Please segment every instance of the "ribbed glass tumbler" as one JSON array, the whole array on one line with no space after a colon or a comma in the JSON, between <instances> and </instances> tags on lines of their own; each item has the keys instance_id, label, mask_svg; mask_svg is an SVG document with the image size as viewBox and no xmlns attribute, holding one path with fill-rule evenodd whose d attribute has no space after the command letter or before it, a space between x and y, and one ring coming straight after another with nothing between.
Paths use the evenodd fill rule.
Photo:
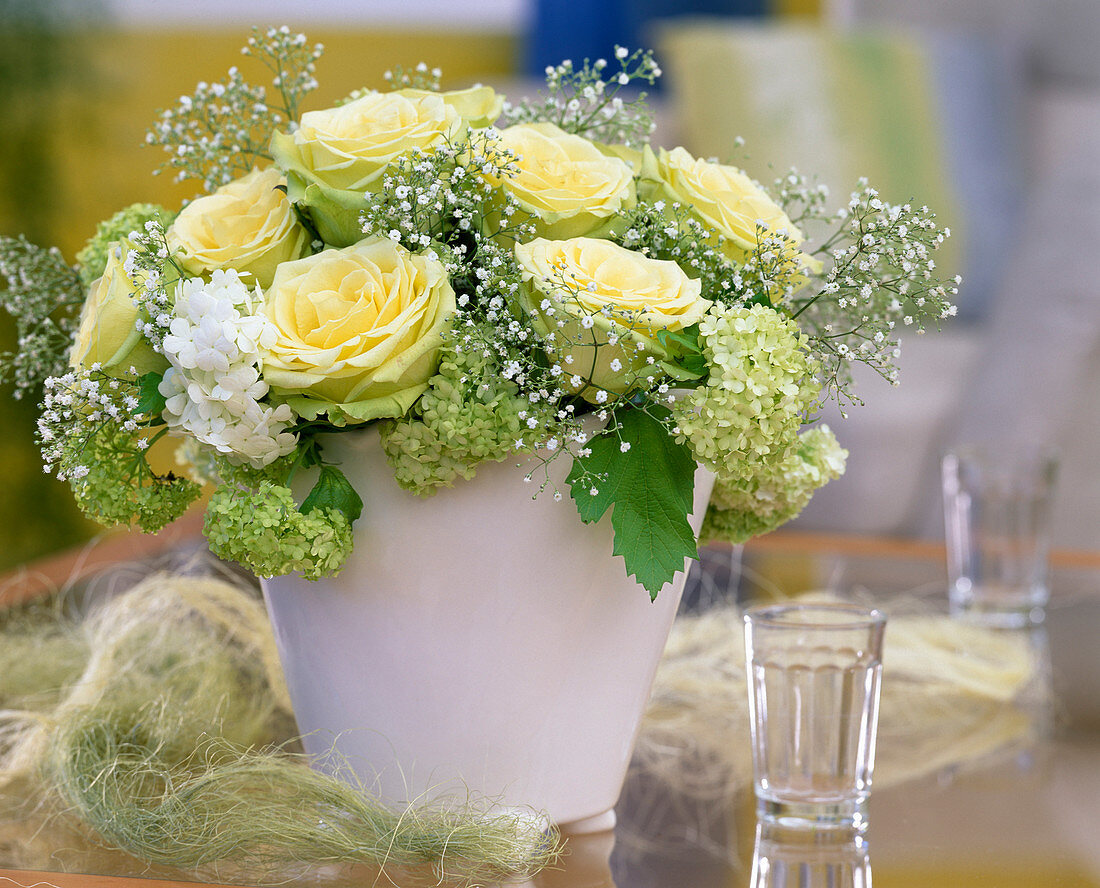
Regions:
<instances>
[{"instance_id":1,"label":"ribbed glass tumbler","mask_svg":"<svg viewBox=\"0 0 1100 888\"><path fill-rule=\"evenodd\" d=\"M945 454L942 467L950 612L969 621L1001 628L1020 628L1043 621L1050 594L1048 582L1048 555L1050 522L1058 469L1057 455L1047 449L1031 453L998 452L970 446Z\"/></svg>"},{"instance_id":2,"label":"ribbed glass tumbler","mask_svg":"<svg viewBox=\"0 0 1100 888\"><path fill-rule=\"evenodd\" d=\"M882 642L886 619L878 610L842 604L794 603L750 608L744 618L757 813L760 820L792 827L865 829L873 769L881 678Z\"/></svg>"}]
</instances>

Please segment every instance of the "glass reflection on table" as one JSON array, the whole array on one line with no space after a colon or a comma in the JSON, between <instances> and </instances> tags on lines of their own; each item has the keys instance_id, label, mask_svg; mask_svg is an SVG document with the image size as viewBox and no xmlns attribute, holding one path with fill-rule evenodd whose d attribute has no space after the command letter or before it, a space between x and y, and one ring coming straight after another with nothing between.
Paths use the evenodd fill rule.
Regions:
<instances>
[{"instance_id":1,"label":"glass reflection on table","mask_svg":"<svg viewBox=\"0 0 1100 888\"><path fill-rule=\"evenodd\" d=\"M758 823L750 879L750 888L871 888L871 868L868 842L860 832L848 829L828 830L805 830L783 829L772 824Z\"/></svg>"}]
</instances>

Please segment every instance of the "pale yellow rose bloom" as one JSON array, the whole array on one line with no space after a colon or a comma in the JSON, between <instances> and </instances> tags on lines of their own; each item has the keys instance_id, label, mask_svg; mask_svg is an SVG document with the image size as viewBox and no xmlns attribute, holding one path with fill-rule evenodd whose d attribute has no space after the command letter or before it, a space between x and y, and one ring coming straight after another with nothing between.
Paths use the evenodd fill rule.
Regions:
<instances>
[{"instance_id":1,"label":"pale yellow rose bloom","mask_svg":"<svg viewBox=\"0 0 1100 888\"><path fill-rule=\"evenodd\" d=\"M658 362L668 354L656 337L660 330L679 331L700 321L712 303L701 296L701 281L690 279L675 262L653 259L606 240L587 238L554 241L540 239L513 247L522 274L524 306L541 334L552 335L550 355L560 369L563 387L595 402L600 389L615 394L649 385L661 372Z\"/></svg>"},{"instance_id":2,"label":"pale yellow rose bloom","mask_svg":"<svg viewBox=\"0 0 1100 888\"><path fill-rule=\"evenodd\" d=\"M378 190L384 169L400 156L415 149L430 152L447 138L455 138L472 117L483 121L488 115L499 116L502 99L485 86L479 89L453 93L440 93L408 89L388 93L370 92L341 106L302 114L300 127L289 137L278 133L279 157L291 172L311 174L305 177L336 189L360 191Z\"/></svg>"},{"instance_id":3,"label":"pale yellow rose bloom","mask_svg":"<svg viewBox=\"0 0 1100 888\"><path fill-rule=\"evenodd\" d=\"M287 401L299 415L312 418L323 412L337 423L403 415L427 387L427 381L437 370L443 334L455 309L455 294L442 264L433 255L412 253L388 239L372 238L343 249L334 249L281 265L265 295L264 312L278 330L277 342L263 354L263 376L275 395Z\"/></svg>"},{"instance_id":4,"label":"pale yellow rose bloom","mask_svg":"<svg viewBox=\"0 0 1100 888\"><path fill-rule=\"evenodd\" d=\"M102 276L92 283L82 310L80 325L70 355L70 366L88 368L97 363L106 371L114 370L125 374L133 366L139 374L166 369L168 363L164 357L156 353L137 328L139 310L136 296L138 288L130 280L123 267L127 251L126 245L117 243L109 246L107 262Z\"/></svg>"},{"instance_id":5,"label":"pale yellow rose bloom","mask_svg":"<svg viewBox=\"0 0 1100 888\"><path fill-rule=\"evenodd\" d=\"M503 110L504 98L488 86L476 86L464 90L433 92L408 88L397 91L398 95L414 99L430 96L438 96L458 113L470 127L483 128L494 123L500 116Z\"/></svg>"},{"instance_id":6,"label":"pale yellow rose bloom","mask_svg":"<svg viewBox=\"0 0 1100 888\"><path fill-rule=\"evenodd\" d=\"M742 171L734 167L697 159L680 146L670 152L662 148L657 156L649 155L646 176L658 181L659 196L690 206L703 223L724 238L723 250L730 259L742 263L757 245L757 224L761 224L773 232L785 231L795 254L804 237L784 212L761 187Z\"/></svg>"},{"instance_id":7,"label":"pale yellow rose bloom","mask_svg":"<svg viewBox=\"0 0 1100 888\"><path fill-rule=\"evenodd\" d=\"M386 170L401 156L418 149L431 154L447 141L457 142L469 126L486 126L500 115L504 99L487 86L462 91L436 92L408 89L385 93L370 91L338 107L304 113L299 127L293 134L276 132L271 139L271 151L277 165L287 173L290 199L307 208L320 236L329 244L346 247L363 238L358 218L366 206L365 194L381 191Z\"/></svg>"},{"instance_id":8,"label":"pale yellow rose bloom","mask_svg":"<svg viewBox=\"0 0 1100 888\"><path fill-rule=\"evenodd\" d=\"M636 199L633 169L625 160L608 154L583 137L567 133L552 123L541 122L508 127L501 132L501 145L515 154L516 175L502 178L502 186L532 218L538 235L548 238L559 239L607 234L620 214L634 206Z\"/></svg>"},{"instance_id":9,"label":"pale yellow rose bloom","mask_svg":"<svg viewBox=\"0 0 1100 888\"><path fill-rule=\"evenodd\" d=\"M261 287L269 286L279 263L298 258L306 247L308 234L298 221L284 190L286 182L279 170L272 168L256 170L218 189L212 194L198 198L182 209L167 231L168 244L186 270L195 275L205 275L215 270L232 268L242 274L250 273Z\"/></svg>"}]
</instances>

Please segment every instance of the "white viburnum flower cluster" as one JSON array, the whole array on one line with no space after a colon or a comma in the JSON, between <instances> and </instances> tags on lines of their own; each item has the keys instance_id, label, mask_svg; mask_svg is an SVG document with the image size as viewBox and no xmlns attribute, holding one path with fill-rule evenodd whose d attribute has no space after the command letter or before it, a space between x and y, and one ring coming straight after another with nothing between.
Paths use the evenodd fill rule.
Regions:
<instances>
[{"instance_id":1,"label":"white viburnum flower cluster","mask_svg":"<svg viewBox=\"0 0 1100 888\"><path fill-rule=\"evenodd\" d=\"M261 350L273 346L277 330L263 314L256 311L260 291L251 292L235 270L215 270L209 283L197 278L182 281L177 287L173 317L162 350L171 364L158 388L167 401L162 415L170 428L186 432L228 456L248 462L253 468L262 468L295 449L297 437L287 429L294 416L287 405L267 406L260 404L270 388L261 378Z\"/></svg>"}]
</instances>

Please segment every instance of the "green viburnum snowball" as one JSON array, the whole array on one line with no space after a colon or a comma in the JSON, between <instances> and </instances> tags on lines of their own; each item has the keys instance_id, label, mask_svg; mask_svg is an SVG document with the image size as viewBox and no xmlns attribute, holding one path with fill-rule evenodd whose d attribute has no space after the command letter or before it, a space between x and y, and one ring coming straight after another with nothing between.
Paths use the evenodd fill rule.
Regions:
<instances>
[{"instance_id":1,"label":"green viburnum snowball","mask_svg":"<svg viewBox=\"0 0 1100 888\"><path fill-rule=\"evenodd\" d=\"M91 283L102 275L106 266L109 245L124 239L133 231L142 229L146 221L155 220L167 228L175 214L159 205L144 203L136 203L114 214L111 218L100 223L95 234L76 256L81 279L85 287L90 287Z\"/></svg>"},{"instance_id":2,"label":"green viburnum snowball","mask_svg":"<svg viewBox=\"0 0 1100 888\"><path fill-rule=\"evenodd\" d=\"M97 434L87 439L73 438L73 444L80 447L79 458L90 470L81 477L70 477L70 484L77 504L87 516L105 526L137 524L144 532L155 533L181 516L200 493L201 487L193 481L172 475L158 476L150 470L143 471L136 466L145 454L135 450L133 434L114 424L105 422Z\"/></svg>"},{"instance_id":3,"label":"green viburnum snowball","mask_svg":"<svg viewBox=\"0 0 1100 888\"><path fill-rule=\"evenodd\" d=\"M750 477L759 462L780 459L794 445L804 415L814 407L821 387L815 377L817 365L796 322L765 306L731 307L715 304L700 323L704 354L711 369L706 383L676 403L673 414L679 428L678 440L687 442L697 460L712 468L722 478Z\"/></svg>"},{"instance_id":4,"label":"green viburnum snowball","mask_svg":"<svg viewBox=\"0 0 1100 888\"><path fill-rule=\"evenodd\" d=\"M719 541L741 543L754 536L772 531L798 515L809 501L816 490L843 473L848 452L841 448L829 427L824 425L808 429L783 459L759 464L751 475L733 480L719 478L713 492L700 537L703 542Z\"/></svg>"},{"instance_id":5,"label":"green viburnum snowball","mask_svg":"<svg viewBox=\"0 0 1100 888\"><path fill-rule=\"evenodd\" d=\"M417 404L419 415L381 423L381 444L398 482L403 488L419 495L430 495L442 486L451 486L457 478L468 480L474 476L478 464L486 460L500 461L518 449L517 442L529 444L530 431L518 415L522 411L531 411L531 404L519 395L515 384L504 378L480 352L473 350L459 351L449 342L443 350L439 371L429 382L429 387Z\"/></svg>"},{"instance_id":6,"label":"green viburnum snowball","mask_svg":"<svg viewBox=\"0 0 1100 888\"><path fill-rule=\"evenodd\" d=\"M204 533L214 554L221 558L237 562L262 578L297 572L307 579L316 579L334 574L340 570L351 551L353 543L351 523L343 513L335 509L322 508L303 513L296 504L289 488L264 479L254 488L226 484L213 493L206 511Z\"/></svg>"}]
</instances>

